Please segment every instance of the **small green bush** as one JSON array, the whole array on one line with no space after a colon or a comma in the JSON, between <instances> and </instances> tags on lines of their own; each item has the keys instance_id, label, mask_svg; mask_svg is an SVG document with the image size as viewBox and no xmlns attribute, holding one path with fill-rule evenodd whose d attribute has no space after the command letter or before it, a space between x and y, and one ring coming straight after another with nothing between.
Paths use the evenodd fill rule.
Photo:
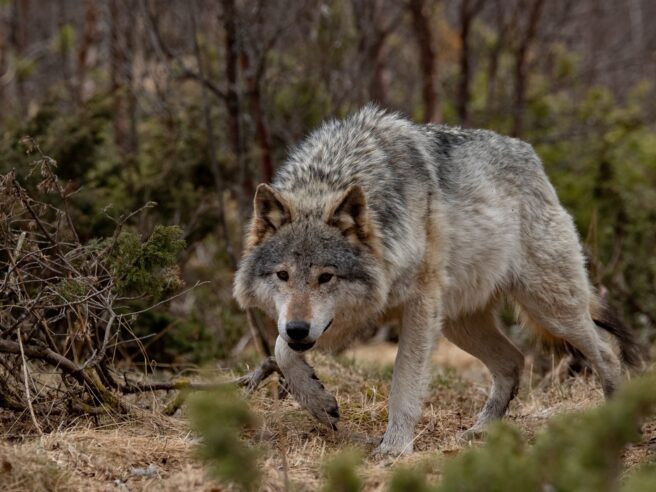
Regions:
<instances>
[{"instance_id":1,"label":"small green bush","mask_svg":"<svg viewBox=\"0 0 656 492\"><path fill-rule=\"evenodd\" d=\"M147 241L142 241L137 234L131 231L125 231L120 234L112 251L109 262L112 272L117 280L118 291L127 296L136 292L144 293L157 297L164 293L172 291L181 286L177 268L177 255L185 248L185 242L182 238L183 232L179 226L165 226L157 225Z\"/></svg>"},{"instance_id":2,"label":"small green bush","mask_svg":"<svg viewBox=\"0 0 656 492\"><path fill-rule=\"evenodd\" d=\"M245 401L237 393L236 389L226 386L210 392L192 395L190 402L191 419L193 427L202 437L202 441L198 448L198 454L205 462L211 475L219 480L234 484L245 490L255 490L260 482L260 473L257 462L257 451L240 440L240 431L255 428L257 420Z\"/></svg>"},{"instance_id":3,"label":"small green bush","mask_svg":"<svg viewBox=\"0 0 656 492\"><path fill-rule=\"evenodd\" d=\"M647 466L628 474L623 484L620 480L623 470L621 456L626 445L638 440L640 421L650 415L656 407L656 375L652 374L638 378L626 384L611 401L586 412L568 414L557 417L538 435L533 445L529 445L518 429L505 422L490 425L488 438L482 447L467 450L445 464L441 484L429 488L418 471L406 469L395 472L390 483L390 490L394 492L414 490L434 490L438 492L495 491L523 490L532 491L550 490L566 492L621 491L626 492L656 490L656 467Z\"/></svg>"},{"instance_id":4,"label":"small green bush","mask_svg":"<svg viewBox=\"0 0 656 492\"><path fill-rule=\"evenodd\" d=\"M355 449L347 449L328 461L324 466L324 473L326 480L324 488L324 492L356 492L362 489L362 481L355 470L362 462L363 457L361 452Z\"/></svg>"}]
</instances>

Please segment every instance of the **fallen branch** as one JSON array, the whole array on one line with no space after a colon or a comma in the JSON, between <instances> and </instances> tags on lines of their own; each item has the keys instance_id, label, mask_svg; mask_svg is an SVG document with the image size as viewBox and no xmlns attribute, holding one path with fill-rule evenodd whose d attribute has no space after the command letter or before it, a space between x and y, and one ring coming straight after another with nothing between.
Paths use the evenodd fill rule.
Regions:
<instances>
[{"instance_id":1,"label":"fallen branch","mask_svg":"<svg viewBox=\"0 0 656 492\"><path fill-rule=\"evenodd\" d=\"M147 383L141 382L129 382L120 388L120 391L125 394L129 394L152 391L171 391L175 390L180 391L184 390L201 391L213 390L228 385L236 385L240 387L244 387L249 394L256 390L262 382L275 373L282 375L277 363L273 357L268 357L254 370L238 378L227 381L215 383L203 383L193 382L187 379L180 379L172 381Z\"/></svg>"}]
</instances>

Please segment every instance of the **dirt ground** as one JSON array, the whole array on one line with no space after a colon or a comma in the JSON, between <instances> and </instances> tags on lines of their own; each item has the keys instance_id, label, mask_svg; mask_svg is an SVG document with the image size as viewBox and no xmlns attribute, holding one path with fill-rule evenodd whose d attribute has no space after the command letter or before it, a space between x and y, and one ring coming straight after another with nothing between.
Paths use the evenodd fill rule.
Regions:
<instances>
[{"instance_id":1,"label":"dirt ground","mask_svg":"<svg viewBox=\"0 0 656 492\"><path fill-rule=\"evenodd\" d=\"M224 486L209 479L193 453L198 439L191 432L184 414L169 418L155 414L173 395L151 394L150 411L145 411L128 422L110 422L102 424L81 421L67 428L41 436L25 437L22 430L5 419L1 419L3 440L0 444L0 491L57 490L120 491L157 490L169 491L226 490ZM329 430L317 423L293 401L274 399L273 382L250 397L252 407L260 417L261 427L248 439L261 448L265 490L316 490L323 480L321 463L346 447L355 446L368 453L385 430L387 411L386 405L395 346L387 343L356 348L338 357L314 355L311 359L325 385L336 393L342 418L337 432ZM430 395L417 430L414 455L394 460L367 458L361 469L368 490L384 490L385 476L395 467L411 464L418 465L433 478L438 479L442 462L471 444L458 440L458 434L472 424L489 388L489 377L480 363L444 340L434 354L434 372ZM585 375L559 382L554 380L537 380L528 361L519 395L511 405L508 417L530 437L543 427L551 416L567 411L587 408L601 402L602 394L594 378ZM656 419L644 425L644 440L626 450L625 461L629 467L656 459Z\"/></svg>"}]
</instances>

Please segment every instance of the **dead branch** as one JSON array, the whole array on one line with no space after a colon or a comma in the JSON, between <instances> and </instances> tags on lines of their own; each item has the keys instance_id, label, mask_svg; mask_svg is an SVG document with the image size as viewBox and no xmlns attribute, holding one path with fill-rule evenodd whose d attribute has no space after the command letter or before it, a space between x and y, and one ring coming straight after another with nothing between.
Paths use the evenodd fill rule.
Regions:
<instances>
[{"instance_id":1,"label":"dead branch","mask_svg":"<svg viewBox=\"0 0 656 492\"><path fill-rule=\"evenodd\" d=\"M115 270L113 260L122 229L130 218L153 204L148 204L132 214L127 214L117 220L114 233L110 238L81 243L67 205L67 196L54 171L56 162L44 155L31 139L25 137L24 142L38 156L30 174L42 176L35 193L30 193L18 181L14 172L0 176L0 211L3 218L0 229L0 269L5 272L0 284L0 407L30 416L39 434L50 415L71 414L129 413L130 405L123 398L122 385L113 378L107 358L112 342L131 332L130 325L138 314L158 306L184 293L189 289L146 307L136 308L120 289L121 272ZM42 201L35 197L39 193L50 196ZM143 293L132 298L145 299Z\"/></svg>"}]
</instances>

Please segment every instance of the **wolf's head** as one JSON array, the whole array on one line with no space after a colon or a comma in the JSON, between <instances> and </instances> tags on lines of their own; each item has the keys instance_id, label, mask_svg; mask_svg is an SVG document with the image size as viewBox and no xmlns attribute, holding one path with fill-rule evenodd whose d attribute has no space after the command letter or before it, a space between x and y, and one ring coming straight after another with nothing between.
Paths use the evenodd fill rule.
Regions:
<instances>
[{"instance_id":1,"label":"wolf's head","mask_svg":"<svg viewBox=\"0 0 656 492\"><path fill-rule=\"evenodd\" d=\"M374 223L367 208L365 196L361 187L355 185L329 199L316 201L316 207L301 206L296 198L262 183L257 189L254 201L254 212L247 238L245 252L235 278L234 295L242 307L260 307L276 320L279 334L294 350L303 351L312 347L323 333L335 322L341 324L359 321L379 311L384 301L382 292L383 264Z\"/></svg>"}]
</instances>

